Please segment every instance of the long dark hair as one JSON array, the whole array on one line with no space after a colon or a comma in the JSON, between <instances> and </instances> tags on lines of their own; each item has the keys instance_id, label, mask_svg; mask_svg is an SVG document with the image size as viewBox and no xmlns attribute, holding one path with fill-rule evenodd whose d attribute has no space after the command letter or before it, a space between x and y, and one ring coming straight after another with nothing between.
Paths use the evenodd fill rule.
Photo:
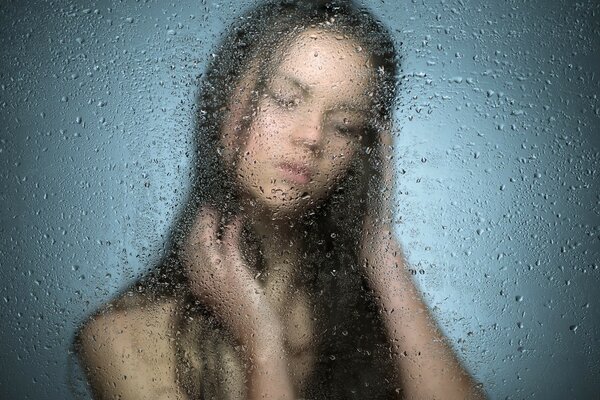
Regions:
<instances>
[{"instance_id":1,"label":"long dark hair","mask_svg":"<svg viewBox=\"0 0 600 400\"><path fill-rule=\"evenodd\" d=\"M249 116L262 90L261 86L281 51L299 34L311 28L336 33L355 41L368 54L375 69L377 80L373 96L374 102L368 126L362 136L362 151L355 159L345 179L337 185L327 199L315 204L298 225L305 242L304 263L308 265L304 283L309 290L318 316L319 331L323 333L319 351L321 379L312 386L315 391L327 390L330 398L354 398L360 389L338 384L343 375L352 381L370 385L368 376L376 366L370 361L378 356L373 353L378 323L376 310L360 274L361 263L358 257L362 219L371 200L379 195L381 187L380 151L379 132L390 127L396 92L398 62L394 44L388 31L367 9L359 7L351 1L272 0L260 4L236 19L214 52L200 83L195 112L196 118L194 140L192 188L168 240L168 250L153 268L132 287L134 291L145 294L146 301L155 301L164 297L176 297L186 303L185 315L206 311L190 293L180 260L181 248L201 205L208 203L218 208L225 214L234 214L237 210L239 193L229 165L224 161L220 138L230 99L251 64L258 63ZM360 352L343 361L349 345ZM245 131L242 126L238 140L243 145ZM184 315L181 320L183 332L188 319ZM366 393L374 394L372 386ZM360 356L365 364L358 365Z\"/></svg>"},{"instance_id":2,"label":"long dark hair","mask_svg":"<svg viewBox=\"0 0 600 400\"><path fill-rule=\"evenodd\" d=\"M200 84L196 110L196 133L193 137L193 162L192 189L170 236L164 258L157 263L159 267L148 274L142 281L151 281L156 293L172 294L178 287L174 282L185 285L186 280L179 265L179 256L182 244L201 205L208 203L227 213L236 213L238 191L229 166L223 160L220 138L223 121L228 111L229 100L242 77L253 60L260 58L259 73L255 83L253 107L260 94L261 86L272 67L276 54L298 34L312 27L346 35L361 45L371 57L378 79L370 123L363 135L363 158L358 158L343 184L322 204L317 205L311 219L303 221L308 226L317 226L324 246L344 243L343 236L354 223L354 234L358 233L360 217L364 214L368 196L376 196L381 182L379 163L379 145L377 133L390 123L396 90L397 58L394 45L388 32L366 9L357 7L352 1L303 1L278 0L264 2L237 19L215 51ZM240 131L239 143L243 143L245 131Z\"/></svg>"}]
</instances>

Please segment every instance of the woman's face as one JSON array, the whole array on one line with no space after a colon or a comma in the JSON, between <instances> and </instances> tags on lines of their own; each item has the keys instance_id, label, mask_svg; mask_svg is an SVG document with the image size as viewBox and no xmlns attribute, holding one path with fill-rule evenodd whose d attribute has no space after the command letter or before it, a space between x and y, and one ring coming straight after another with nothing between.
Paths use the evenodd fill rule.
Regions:
<instances>
[{"instance_id":1,"label":"woman's face","mask_svg":"<svg viewBox=\"0 0 600 400\"><path fill-rule=\"evenodd\" d=\"M353 158L359 154L361 139L366 127L372 100L371 94L374 72L368 57L354 41L332 33L309 30L300 35L293 42L269 76L260 92L257 107L249 125L247 139L237 166L237 178L247 195L273 212L286 215L302 212L315 202L326 197L348 170ZM232 144L230 135L224 134L225 146ZM241 86L240 91L249 89Z\"/></svg>"}]
</instances>

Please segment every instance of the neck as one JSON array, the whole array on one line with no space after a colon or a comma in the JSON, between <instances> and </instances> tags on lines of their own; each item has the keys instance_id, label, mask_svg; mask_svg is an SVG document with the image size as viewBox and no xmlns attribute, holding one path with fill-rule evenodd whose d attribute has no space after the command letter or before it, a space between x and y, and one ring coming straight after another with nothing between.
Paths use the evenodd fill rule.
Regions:
<instances>
[{"instance_id":1,"label":"neck","mask_svg":"<svg viewBox=\"0 0 600 400\"><path fill-rule=\"evenodd\" d=\"M299 233L301 228L297 223L298 217L292 216L278 217L274 217L273 213L267 210L259 210L256 207L248 212L248 224L256 236L262 251L263 264L260 279L267 285L277 282L282 285L291 284L301 268L306 267L300 264L300 255L302 247L302 241Z\"/></svg>"},{"instance_id":2,"label":"neck","mask_svg":"<svg viewBox=\"0 0 600 400\"><path fill-rule=\"evenodd\" d=\"M297 253L301 247L300 238L296 230L298 229L295 225L294 221L288 218L282 219L275 219L268 213L263 213L250 218L249 224L257 235L261 244L262 249L267 262L272 258L279 258L288 254L292 255Z\"/></svg>"}]
</instances>

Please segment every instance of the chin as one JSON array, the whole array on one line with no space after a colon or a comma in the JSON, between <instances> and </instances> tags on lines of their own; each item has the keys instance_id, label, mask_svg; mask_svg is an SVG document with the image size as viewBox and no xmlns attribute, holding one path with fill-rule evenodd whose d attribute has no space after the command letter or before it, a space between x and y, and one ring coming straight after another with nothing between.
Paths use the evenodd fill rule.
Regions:
<instances>
[{"instance_id":1,"label":"chin","mask_svg":"<svg viewBox=\"0 0 600 400\"><path fill-rule=\"evenodd\" d=\"M252 199L251 203L270 215L274 219L298 219L308 214L320 204L322 199L320 195L327 195L327 191L314 193L314 188L299 186L288 184L266 184L263 186L256 184L251 186L253 189L247 192L248 196Z\"/></svg>"},{"instance_id":2,"label":"chin","mask_svg":"<svg viewBox=\"0 0 600 400\"><path fill-rule=\"evenodd\" d=\"M288 199L286 200L274 199L266 199L265 205L274 219L290 218L289 219L300 217L303 214L310 208L307 201L300 199Z\"/></svg>"},{"instance_id":3,"label":"chin","mask_svg":"<svg viewBox=\"0 0 600 400\"><path fill-rule=\"evenodd\" d=\"M312 209L316 207L316 203L307 193L290 196L279 192L279 195L267 196L263 197L260 201L266 209L267 209L274 219L281 219L285 218L290 219L299 218L304 215Z\"/></svg>"}]
</instances>

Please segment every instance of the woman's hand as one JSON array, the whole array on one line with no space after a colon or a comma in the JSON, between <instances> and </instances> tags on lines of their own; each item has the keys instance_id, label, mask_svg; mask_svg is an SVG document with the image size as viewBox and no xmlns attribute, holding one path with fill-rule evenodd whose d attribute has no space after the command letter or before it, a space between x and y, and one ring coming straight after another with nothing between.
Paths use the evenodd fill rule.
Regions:
<instances>
[{"instance_id":1,"label":"woman's hand","mask_svg":"<svg viewBox=\"0 0 600 400\"><path fill-rule=\"evenodd\" d=\"M255 333L252 329L267 322L271 325L277 322L270 308L261 294L262 290L259 284L253 278L249 267L240 255L239 238L243 224L242 217L236 216L223 230L222 238L217 238L221 223L219 213L211 207L205 205L199 212L185 243L182 257L192 293L208 307L212 309L227 326L235 337L244 344L249 344Z\"/></svg>"},{"instance_id":2,"label":"woman's hand","mask_svg":"<svg viewBox=\"0 0 600 400\"><path fill-rule=\"evenodd\" d=\"M281 323L263 293L261 285L253 278L251 271L241 255L239 243L244 220L238 215L224 228L222 239L217 238L220 225L219 212L205 205L199 213L185 242L182 258L192 293L206 306L214 312L244 350L244 356L251 365L247 372L249 376L249 398L278 399L292 398L293 388L287 372L287 364L284 352Z\"/></svg>"},{"instance_id":3,"label":"woman's hand","mask_svg":"<svg viewBox=\"0 0 600 400\"><path fill-rule=\"evenodd\" d=\"M399 279L406 280L410 279L406 269L406 262L400 245L393 232L393 190L392 143L392 137L388 130L384 130L380 135L379 168L381 172L381 193L376 193L374 198L369 200L368 209L363 221L362 231L361 258L365 266L365 273L371 287L379 297L387 294L394 287L390 283Z\"/></svg>"}]
</instances>

